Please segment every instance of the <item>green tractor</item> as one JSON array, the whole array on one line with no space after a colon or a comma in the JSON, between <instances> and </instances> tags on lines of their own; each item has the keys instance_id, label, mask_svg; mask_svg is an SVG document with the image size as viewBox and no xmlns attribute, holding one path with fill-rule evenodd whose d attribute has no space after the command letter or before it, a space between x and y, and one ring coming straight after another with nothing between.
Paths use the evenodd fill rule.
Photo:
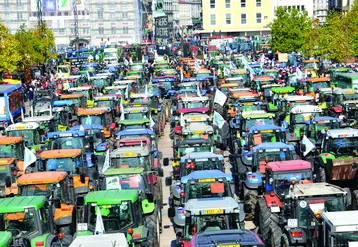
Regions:
<instances>
[{"instance_id":1,"label":"green tractor","mask_svg":"<svg viewBox=\"0 0 358 247\"><path fill-rule=\"evenodd\" d=\"M19 196L17 197L12 197L0 199L0 217L1 221L0 236L0 246L20 246L24 247L47 246L61 246L64 235L60 232L57 236L54 232L52 211L46 209L47 200L45 196Z\"/></svg>"},{"instance_id":2,"label":"green tractor","mask_svg":"<svg viewBox=\"0 0 358 247\"><path fill-rule=\"evenodd\" d=\"M90 192L85 198L85 210L82 222L78 224L76 236L80 236L97 234L96 229L97 220L101 219L104 233L125 233L129 245L133 247L138 246L159 247L160 238L159 233L160 216L156 212L156 206L153 200L153 197L146 199L140 200L139 195L137 190L105 190L103 191Z\"/></svg>"}]
</instances>

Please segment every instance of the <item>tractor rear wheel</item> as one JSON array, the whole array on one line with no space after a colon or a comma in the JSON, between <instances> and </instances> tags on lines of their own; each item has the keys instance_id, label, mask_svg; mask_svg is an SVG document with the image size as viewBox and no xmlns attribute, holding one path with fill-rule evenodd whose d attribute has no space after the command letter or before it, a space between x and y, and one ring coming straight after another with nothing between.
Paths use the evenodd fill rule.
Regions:
<instances>
[{"instance_id":1,"label":"tractor rear wheel","mask_svg":"<svg viewBox=\"0 0 358 247\"><path fill-rule=\"evenodd\" d=\"M245 220L251 220L254 218L255 214L255 207L257 203L258 193L258 191L253 189L249 189L244 185L243 184L244 196L244 204L246 215L246 216ZM247 213L246 211L247 209Z\"/></svg>"},{"instance_id":2,"label":"tractor rear wheel","mask_svg":"<svg viewBox=\"0 0 358 247\"><path fill-rule=\"evenodd\" d=\"M281 238L281 245L279 246L284 247L291 247L291 244L290 246L288 238L286 234L283 234Z\"/></svg>"},{"instance_id":3,"label":"tractor rear wheel","mask_svg":"<svg viewBox=\"0 0 358 247\"><path fill-rule=\"evenodd\" d=\"M351 210L352 204L352 196L351 192L349 188L343 188L343 191L344 189L347 193L346 198L346 204L347 210Z\"/></svg>"},{"instance_id":4,"label":"tractor rear wheel","mask_svg":"<svg viewBox=\"0 0 358 247\"><path fill-rule=\"evenodd\" d=\"M326 182L326 176L325 169L323 167L319 167L319 174L320 182Z\"/></svg>"},{"instance_id":5,"label":"tractor rear wheel","mask_svg":"<svg viewBox=\"0 0 358 247\"><path fill-rule=\"evenodd\" d=\"M264 198L259 198L255 210L255 224L257 228L258 226L258 232L261 236L262 240L265 242L267 242L269 235L269 231L271 223L271 219L270 218L271 214L270 210L267 206L265 201Z\"/></svg>"},{"instance_id":6,"label":"tractor rear wheel","mask_svg":"<svg viewBox=\"0 0 358 247\"><path fill-rule=\"evenodd\" d=\"M155 197L156 200L160 200L161 204L163 201L162 185L161 178L159 177L157 177L157 181L154 187L154 191Z\"/></svg>"},{"instance_id":7,"label":"tractor rear wheel","mask_svg":"<svg viewBox=\"0 0 358 247\"><path fill-rule=\"evenodd\" d=\"M146 217L145 218L145 227L149 228L148 229L148 247L160 247L160 227L158 211L156 209L152 214Z\"/></svg>"},{"instance_id":8,"label":"tractor rear wheel","mask_svg":"<svg viewBox=\"0 0 358 247\"><path fill-rule=\"evenodd\" d=\"M358 190L354 190L352 194L352 210L358 210Z\"/></svg>"},{"instance_id":9,"label":"tractor rear wheel","mask_svg":"<svg viewBox=\"0 0 358 247\"><path fill-rule=\"evenodd\" d=\"M271 243L271 247L280 247L282 234L282 230L277 224L273 223L271 224L270 237Z\"/></svg>"}]
</instances>

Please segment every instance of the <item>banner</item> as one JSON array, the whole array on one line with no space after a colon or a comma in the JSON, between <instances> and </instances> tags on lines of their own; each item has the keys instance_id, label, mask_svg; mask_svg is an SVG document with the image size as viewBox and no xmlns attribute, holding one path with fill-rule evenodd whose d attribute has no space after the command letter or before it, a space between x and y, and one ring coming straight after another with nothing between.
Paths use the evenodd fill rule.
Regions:
<instances>
[{"instance_id":1,"label":"banner","mask_svg":"<svg viewBox=\"0 0 358 247\"><path fill-rule=\"evenodd\" d=\"M97 215L95 228L94 235L100 235L105 234L105 230L102 217L101 212L99 206L97 206Z\"/></svg>"},{"instance_id":2,"label":"banner","mask_svg":"<svg viewBox=\"0 0 358 247\"><path fill-rule=\"evenodd\" d=\"M43 11L46 12L55 12L56 10L56 0L44 0L43 3Z\"/></svg>"},{"instance_id":3,"label":"banner","mask_svg":"<svg viewBox=\"0 0 358 247\"><path fill-rule=\"evenodd\" d=\"M33 163L36 162L37 159L35 155L31 150L26 147L25 146L24 157L24 165L23 170L24 168L24 174L26 170L28 166L29 166Z\"/></svg>"},{"instance_id":4,"label":"banner","mask_svg":"<svg viewBox=\"0 0 358 247\"><path fill-rule=\"evenodd\" d=\"M213 121L213 125L220 127L218 128L221 129L225 123L225 120L224 119L218 112L214 111Z\"/></svg>"},{"instance_id":5,"label":"banner","mask_svg":"<svg viewBox=\"0 0 358 247\"><path fill-rule=\"evenodd\" d=\"M103 165L102 174L107 170L110 168L110 157L109 148L106 152L106 155L105 160Z\"/></svg>"},{"instance_id":6,"label":"banner","mask_svg":"<svg viewBox=\"0 0 358 247\"><path fill-rule=\"evenodd\" d=\"M222 92L218 89L217 89L215 93L214 102L215 103L220 104L218 105L224 106L225 103L227 99L227 96Z\"/></svg>"},{"instance_id":7,"label":"banner","mask_svg":"<svg viewBox=\"0 0 358 247\"><path fill-rule=\"evenodd\" d=\"M304 135L302 140L301 142L303 145L304 143L306 147L306 151L304 152L303 153L304 157L305 156L314 149L315 149L315 145L305 136L307 135Z\"/></svg>"},{"instance_id":8,"label":"banner","mask_svg":"<svg viewBox=\"0 0 358 247\"><path fill-rule=\"evenodd\" d=\"M71 0L59 0L59 10L68 10L70 9L69 2Z\"/></svg>"}]
</instances>

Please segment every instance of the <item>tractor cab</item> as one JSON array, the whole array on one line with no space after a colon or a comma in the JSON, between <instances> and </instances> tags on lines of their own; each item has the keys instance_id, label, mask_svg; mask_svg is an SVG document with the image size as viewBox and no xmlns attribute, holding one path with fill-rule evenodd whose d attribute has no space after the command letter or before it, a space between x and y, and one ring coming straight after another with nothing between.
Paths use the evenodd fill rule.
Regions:
<instances>
[{"instance_id":1,"label":"tractor cab","mask_svg":"<svg viewBox=\"0 0 358 247\"><path fill-rule=\"evenodd\" d=\"M0 158L0 197L7 197L14 196L18 195L18 187L17 180L19 168L16 165L16 160L13 158Z\"/></svg>"},{"instance_id":2,"label":"tractor cab","mask_svg":"<svg viewBox=\"0 0 358 247\"><path fill-rule=\"evenodd\" d=\"M28 122L30 123L19 123L13 124L7 127L5 131L6 131L6 135L10 137L22 137L25 144L33 153L35 153L43 148L41 147L45 144L46 136L46 131L40 129L40 125L38 123L32 122L34 123Z\"/></svg>"},{"instance_id":3,"label":"tractor cab","mask_svg":"<svg viewBox=\"0 0 358 247\"><path fill-rule=\"evenodd\" d=\"M69 88L68 91L69 94L81 94L84 96L85 104L90 108L94 107L94 100L93 102L94 97L98 94L98 89L96 86L92 85L81 85L83 86L73 88Z\"/></svg>"},{"instance_id":4,"label":"tractor cab","mask_svg":"<svg viewBox=\"0 0 358 247\"><path fill-rule=\"evenodd\" d=\"M24 151L24 145L23 138L21 137L0 137L0 158L15 158L20 173L25 172L23 171Z\"/></svg>"},{"instance_id":5,"label":"tractor cab","mask_svg":"<svg viewBox=\"0 0 358 247\"><path fill-rule=\"evenodd\" d=\"M262 143L266 143L273 142L271 143L280 142L286 143L286 130L285 128L274 125L267 124L265 125L256 125L252 127L249 131L247 136L244 141L244 145L248 147L258 145Z\"/></svg>"},{"instance_id":6,"label":"tractor cab","mask_svg":"<svg viewBox=\"0 0 358 247\"><path fill-rule=\"evenodd\" d=\"M215 142L219 143L218 136L214 134L214 130L212 125L208 125L203 123L189 123L191 124L186 124L183 126L179 126L175 127L174 132L176 134L174 138L174 147L176 147L178 142L179 142L186 139L206 139L210 140L214 143Z\"/></svg>"},{"instance_id":7,"label":"tractor cab","mask_svg":"<svg viewBox=\"0 0 358 247\"><path fill-rule=\"evenodd\" d=\"M56 131L58 126L54 116L39 116L35 117L28 117L23 119L22 122L26 124L29 123L36 123L39 125L42 132L44 132L40 134L45 134L48 132L52 131Z\"/></svg>"},{"instance_id":8,"label":"tractor cab","mask_svg":"<svg viewBox=\"0 0 358 247\"><path fill-rule=\"evenodd\" d=\"M151 114L156 115L159 113L157 112L161 112L162 108L161 104L159 101L159 97L155 96L157 95L146 93L140 93L136 94L130 94L130 104L133 106L149 105L151 113Z\"/></svg>"},{"instance_id":9,"label":"tractor cab","mask_svg":"<svg viewBox=\"0 0 358 247\"><path fill-rule=\"evenodd\" d=\"M177 101L177 107L175 113L178 114L197 113L206 113L210 112L211 106L210 99L207 97L185 97Z\"/></svg>"},{"instance_id":10,"label":"tractor cab","mask_svg":"<svg viewBox=\"0 0 358 247\"><path fill-rule=\"evenodd\" d=\"M254 126L259 126L268 125L266 124L274 125L275 123L275 114L271 113L267 113L264 111L249 111L241 113L241 117L240 120L236 118L232 119L230 123L230 125L236 129L237 129L237 136L240 137L245 137L248 133L249 130Z\"/></svg>"},{"instance_id":11,"label":"tractor cab","mask_svg":"<svg viewBox=\"0 0 358 247\"><path fill-rule=\"evenodd\" d=\"M75 125L78 119L77 118L75 101L69 100L59 100L54 102L53 115L55 119L58 123L58 131L65 131L71 126Z\"/></svg>"},{"instance_id":12,"label":"tractor cab","mask_svg":"<svg viewBox=\"0 0 358 247\"><path fill-rule=\"evenodd\" d=\"M108 95L96 96L94 98L94 106L100 108L104 107L107 108L107 107L111 109L112 113L113 116L118 117L120 116L120 96L115 94L111 95L112 94L106 94Z\"/></svg>"},{"instance_id":13,"label":"tractor cab","mask_svg":"<svg viewBox=\"0 0 358 247\"><path fill-rule=\"evenodd\" d=\"M106 86L110 86L112 81L111 78L111 74L112 76L111 72L110 75L106 74L98 74L89 78L89 83L95 86L98 90L98 91L102 91Z\"/></svg>"},{"instance_id":14,"label":"tractor cab","mask_svg":"<svg viewBox=\"0 0 358 247\"><path fill-rule=\"evenodd\" d=\"M291 95L291 96L278 97L273 100L273 104L277 106L279 110L281 110L283 113L290 112L290 111L293 107L298 106L315 105L315 102L314 97L308 96L300 96L294 95L296 96Z\"/></svg>"},{"instance_id":15,"label":"tractor cab","mask_svg":"<svg viewBox=\"0 0 358 247\"><path fill-rule=\"evenodd\" d=\"M36 116L51 115L52 111L53 104L54 100L53 96L49 96L45 95L43 96L39 96L35 98L34 99L32 104L31 105L31 115L32 117Z\"/></svg>"},{"instance_id":16,"label":"tractor cab","mask_svg":"<svg viewBox=\"0 0 358 247\"><path fill-rule=\"evenodd\" d=\"M86 100L83 94L74 93L72 94L62 94L60 97L60 101L65 101L69 100L73 102L75 107L78 108L87 106L86 105ZM58 103L59 105L66 104L68 103Z\"/></svg>"},{"instance_id":17,"label":"tractor cab","mask_svg":"<svg viewBox=\"0 0 358 247\"><path fill-rule=\"evenodd\" d=\"M107 107L100 107L96 108L79 108L77 112L78 117L79 119L79 123L82 125L100 125L104 126L103 131L105 138L110 138L111 136L111 132L115 130L116 126L116 125L111 112L111 109Z\"/></svg>"}]
</instances>

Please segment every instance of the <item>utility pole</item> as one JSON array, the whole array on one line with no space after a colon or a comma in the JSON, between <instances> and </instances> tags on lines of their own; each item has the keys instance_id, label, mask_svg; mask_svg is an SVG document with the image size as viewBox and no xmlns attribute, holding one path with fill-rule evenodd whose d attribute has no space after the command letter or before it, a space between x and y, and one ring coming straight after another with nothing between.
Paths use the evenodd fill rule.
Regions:
<instances>
[{"instance_id":1,"label":"utility pole","mask_svg":"<svg viewBox=\"0 0 358 247\"><path fill-rule=\"evenodd\" d=\"M73 0L72 4L73 6L74 22L74 29L75 39L76 51L78 48L79 35L78 26L78 17L77 4L77 0Z\"/></svg>"}]
</instances>

